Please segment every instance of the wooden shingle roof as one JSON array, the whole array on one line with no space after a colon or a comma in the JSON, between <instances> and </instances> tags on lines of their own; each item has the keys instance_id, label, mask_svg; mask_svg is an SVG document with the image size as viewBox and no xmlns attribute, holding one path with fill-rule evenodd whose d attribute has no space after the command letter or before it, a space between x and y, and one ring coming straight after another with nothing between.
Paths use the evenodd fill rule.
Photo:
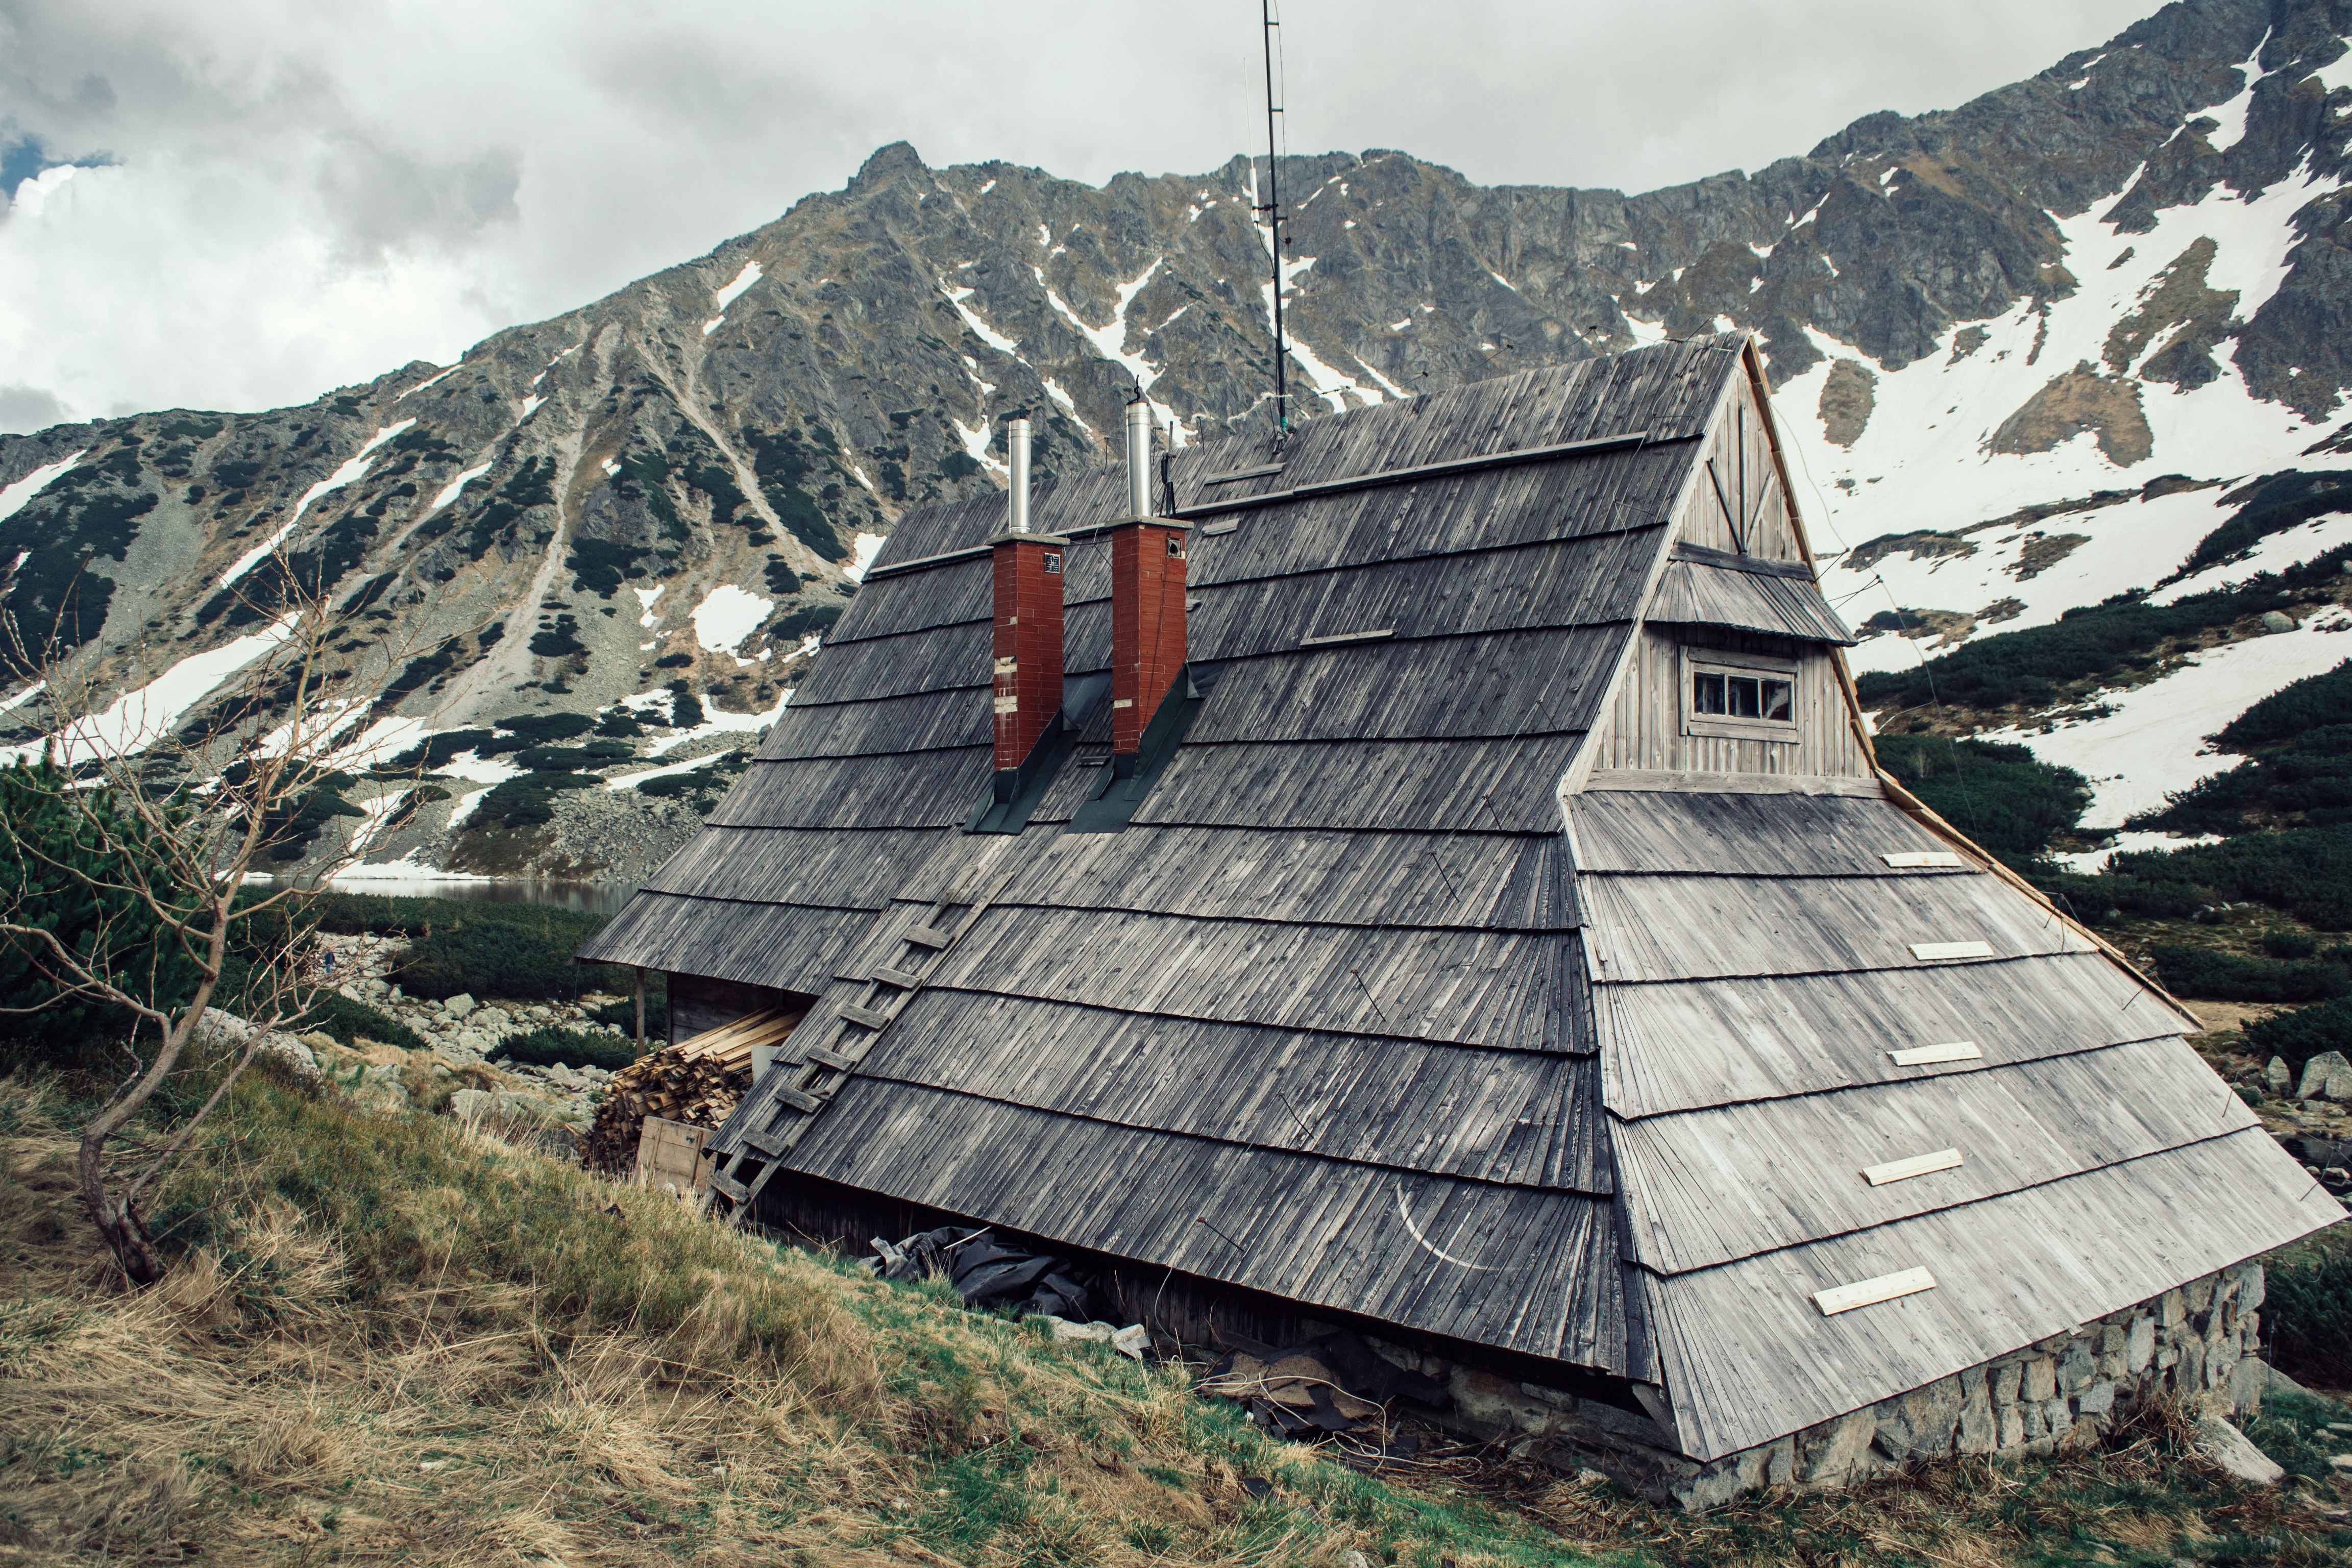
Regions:
<instances>
[{"instance_id":1,"label":"wooden shingle roof","mask_svg":"<svg viewBox=\"0 0 2352 1568\"><path fill-rule=\"evenodd\" d=\"M583 955L816 994L814 1020L856 1000L939 900L993 892L784 1159L785 1168L1112 1255L1448 1337L1666 1385L1685 1453L1727 1454L2003 1352L2315 1227L2319 1209L2281 1185L2294 1168L2179 1040L2179 1016L2048 911L1980 868L1895 870L1885 853L1951 847L1882 798L1562 790L1647 617L1834 645L1851 637L1806 574L1675 544L1674 517L1706 433L1749 361L1731 335L1521 374L1307 425L1277 456L1255 437L1188 449L1171 460L1163 510L1191 515L1189 657L1203 705L1124 833L1064 833L1108 751L1108 542L1087 531L1125 510L1122 476L1086 473L1039 488L1036 528L1067 534L1066 703L1084 730L1022 834L963 833L992 780L989 538L1003 525L1002 497L908 513L739 785ZM1964 1190L1919 1183L1857 1193L1839 1174L1945 1125L1989 1130ZM1928 1308L1821 1317L1806 1292L1933 1258L1954 1274ZM2228 1237L2170 1195L2177 1183L2251 1182ZM1928 1074L1891 1068L1889 1045L1969 1039L1985 1057ZM780 1074L761 1082L712 1143L730 1152L779 1116ZM1922 963L1906 945L1957 931L1994 943L1993 963ZM2093 1240L2130 1211L2150 1246ZM2001 1286L2002 1258L2030 1260L2031 1286Z\"/></svg>"}]
</instances>

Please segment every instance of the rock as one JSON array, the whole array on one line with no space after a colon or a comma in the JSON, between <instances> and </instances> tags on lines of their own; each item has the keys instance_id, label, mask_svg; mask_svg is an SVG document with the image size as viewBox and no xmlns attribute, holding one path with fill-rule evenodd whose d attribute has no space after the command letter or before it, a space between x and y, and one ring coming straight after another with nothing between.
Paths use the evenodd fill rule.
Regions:
<instances>
[{"instance_id":1,"label":"rock","mask_svg":"<svg viewBox=\"0 0 2352 1568\"><path fill-rule=\"evenodd\" d=\"M2192 1442L2200 1458L2236 1479L2255 1486L2273 1486L2284 1474L2284 1468L2267 1456L2231 1423L2214 1415L2199 1419Z\"/></svg>"},{"instance_id":2,"label":"rock","mask_svg":"<svg viewBox=\"0 0 2352 1568\"><path fill-rule=\"evenodd\" d=\"M2112 1381L2099 1381L2083 1392L2076 1403L2078 1415L2088 1416L2105 1415L2114 1407L2117 1386Z\"/></svg>"},{"instance_id":3,"label":"rock","mask_svg":"<svg viewBox=\"0 0 2352 1568\"><path fill-rule=\"evenodd\" d=\"M2284 1098L2293 1085L2293 1076L2283 1058L2273 1055L2263 1069L2263 1076L2264 1087L2274 1097Z\"/></svg>"},{"instance_id":4,"label":"rock","mask_svg":"<svg viewBox=\"0 0 2352 1568\"><path fill-rule=\"evenodd\" d=\"M2126 1373L2137 1376L2151 1364L2155 1348L2155 1325L2152 1318L2143 1313L2135 1316L2126 1334L2123 1355Z\"/></svg>"},{"instance_id":5,"label":"rock","mask_svg":"<svg viewBox=\"0 0 2352 1568\"><path fill-rule=\"evenodd\" d=\"M2248 1355L2241 1358L2231 1371L2226 1383L2232 1409L2242 1415L2252 1415L2259 1410L2262 1397L2269 1384L2269 1367L2255 1355Z\"/></svg>"},{"instance_id":6,"label":"rock","mask_svg":"<svg viewBox=\"0 0 2352 1568\"><path fill-rule=\"evenodd\" d=\"M2352 1100L2352 1064L2342 1052L2331 1050L2315 1056L2306 1062L2295 1096L2299 1100Z\"/></svg>"},{"instance_id":7,"label":"rock","mask_svg":"<svg viewBox=\"0 0 2352 1568\"><path fill-rule=\"evenodd\" d=\"M2261 625L2266 632L2274 634L2291 631L2296 629L2296 622L2291 617L2277 609L2264 612L2261 618Z\"/></svg>"},{"instance_id":8,"label":"rock","mask_svg":"<svg viewBox=\"0 0 2352 1568\"><path fill-rule=\"evenodd\" d=\"M1142 1359L1150 1346L1150 1331L1143 1324L1134 1324L1119 1330L1112 1335L1110 1342L1121 1354L1139 1361Z\"/></svg>"},{"instance_id":9,"label":"rock","mask_svg":"<svg viewBox=\"0 0 2352 1568\"><path fill-rule=\"evenodd\" d=\"M2268 1390L2308 1397L2317 1397L2309 1390L2273 1366L2265 1366L2264 1383Z\"/></svg>"},{"instance_id":10,"label":"rock","mask_svg":"<svg viewBox=\"0 0 2352 1568\"><path fill-rule=\"evenodd\" d=\"M444 1010L451 1016L462 1019L474 1011L477 1005L469 994L460 994L446 1000L442 1005Z\"/></svg>"},{"instance_id":11,"label":"rock","mask_svg":"<svg viewBox=\"0 0 2352 1568\"><path fill-rule=\"evenodd\" d=\"M1115 1325L1101 1321L1080 1323L1047 1314L1046 1321L1050 1325L1055 1342L1113 1342L1118 1331Z\"/></svg>"},{"instance_id":12,"label":"rock","mask_svg":"<svg viewBox=\"0 0 2352 1568\"><path fill-rule=\"evenodd\" d=\"M457 1090L450 1098L447 1107L449 1115L461 1121L477 1121L488 1113L497 1097L489 1091L477 1089Z\"/></svg>"}]
</instances>

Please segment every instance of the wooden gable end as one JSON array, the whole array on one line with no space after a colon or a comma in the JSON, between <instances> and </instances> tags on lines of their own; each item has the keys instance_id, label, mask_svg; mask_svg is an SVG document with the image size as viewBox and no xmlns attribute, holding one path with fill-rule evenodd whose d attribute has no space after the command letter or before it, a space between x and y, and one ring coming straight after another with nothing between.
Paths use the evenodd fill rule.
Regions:
<instances>
[{"instance_id":1,"label":"wooden gable end","mask_svg":"<svg viewBox=\"0 0 2352 1568\"><path fill-rule=\"evenodd\" d=\"M1672 542L1655 566L1642 620L1571 784L1582 788L1796 789L1822 793L1880 794L1874 763L1838 647L1853 640L1813 582L1811 559L1770 417L1767 385L1752 342L1739 349L1744 374L1728 377L1696 451L1673 514ZM1701 711L1693 682L1710 676L1730 687L1748 681L1787 683L1786 720L1761 712L1744 719L1737 691L1721 712Z\"/></svg>"}]
</instances>

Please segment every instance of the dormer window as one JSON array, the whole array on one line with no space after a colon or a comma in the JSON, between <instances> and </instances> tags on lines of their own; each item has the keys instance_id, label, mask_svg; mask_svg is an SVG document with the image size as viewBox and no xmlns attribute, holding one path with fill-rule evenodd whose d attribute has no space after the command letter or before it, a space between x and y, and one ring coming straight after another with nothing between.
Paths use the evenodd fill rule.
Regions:
<instances>
[{"instance_id":1,"label":"dormer window","mask_svg":"<svg viewBox=\"0 0 2352 1568\"><path fill-rule=\"evenodd\" d=\"M1794 742L1797 738L1797 668L1794 662L1719 649L1685 647L1682 651L1683 732L1691 735Z\"/></svg>"}]
</instances>

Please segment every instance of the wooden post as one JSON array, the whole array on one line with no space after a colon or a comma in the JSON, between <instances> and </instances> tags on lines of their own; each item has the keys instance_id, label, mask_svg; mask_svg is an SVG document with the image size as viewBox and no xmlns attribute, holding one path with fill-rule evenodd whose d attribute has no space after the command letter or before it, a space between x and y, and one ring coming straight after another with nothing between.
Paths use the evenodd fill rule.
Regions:
<instances>
[{"instance_id":1,"label":"wooden post","mask_svg":"<svg viewBox=\"0 0 2352 1568\"><path fill-rule=\"evenodd\" d=\"M637 1054L642 1057L646 1050L646 982L644 966L636 966L635 982L635 1040Z\"/></svg>"}]
</instances>

